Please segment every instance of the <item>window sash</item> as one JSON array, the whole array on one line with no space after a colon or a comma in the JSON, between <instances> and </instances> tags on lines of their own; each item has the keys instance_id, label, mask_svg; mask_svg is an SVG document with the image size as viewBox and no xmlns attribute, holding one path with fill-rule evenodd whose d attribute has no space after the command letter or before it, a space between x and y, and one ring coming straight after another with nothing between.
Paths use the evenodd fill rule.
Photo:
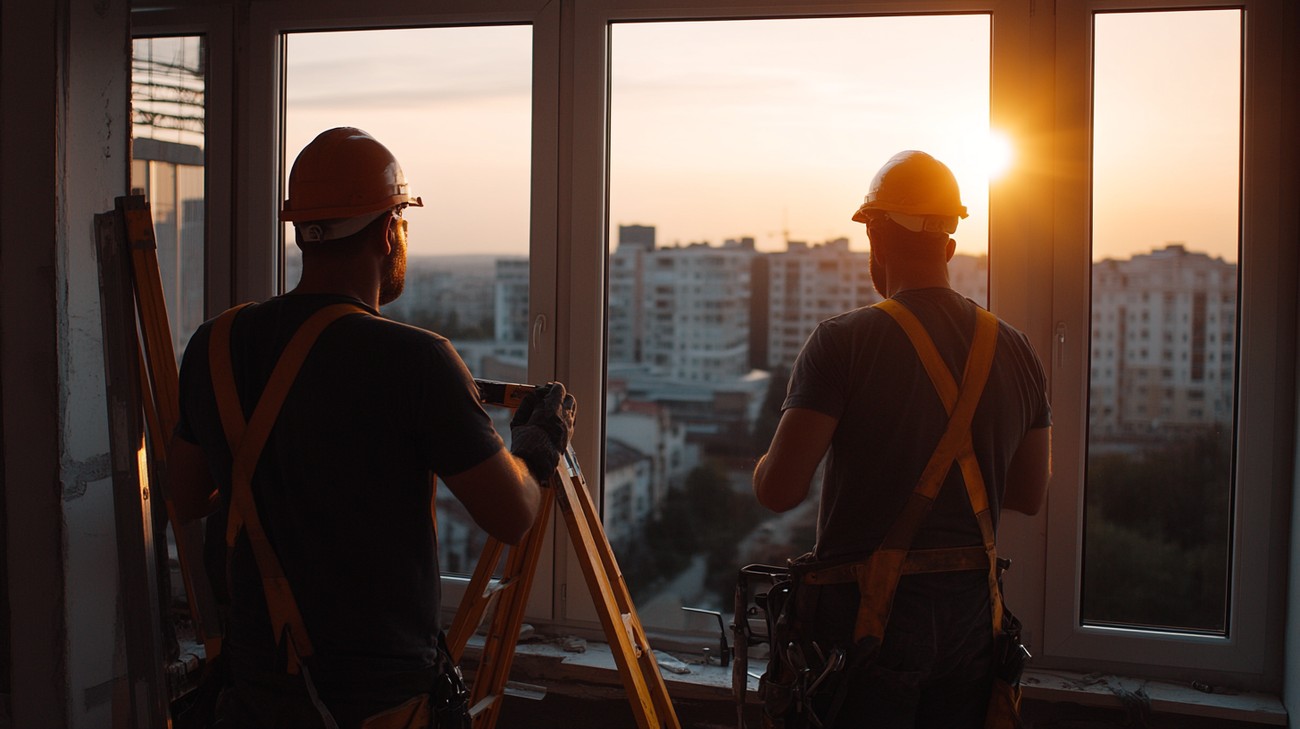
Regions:
<instances>
[{"instance_id":1,"label":"window sash","mask_svg":"<svg viewBox=\"0 0 1300 729\"><path fill-rule=\"evenodd\" d=\"M212 51L209 120L208 306L212 313L235 301L263 298L276 290L279 249L275 213L285 170L279 168L281 32L474 23L530 23L534 29L530 296L535 338L529 353L531 379L563 379L586 406L574 442L593 490L600 488L604 367L608 89L610 23L629 20L675 20L971 12L993 14L990 122L1017 140L1017 168L990 187L990 305L995 312L1026 332L1048 368L1054 414L1054 473L1046 510L1033 519L1009 513L1000 533L1000 550L1016 559L1006 590L1011 607L1026 621L1037 666L1136 673L1152 677L1194 668L1209 680L1229 675L1249 687L1276 688L1281 679L1268 667L1282 662L1264 637L1282 634L1293 429L1296 258L1283 239L1284 201L1298 194L1274 150L1283 147L1282 112L1266 103L1289 93L1277 58L1286 47L1284 0L1241 0L1244 14L1241 289L1236 500L1228 638L1080 626L1078 617L1083 464L1087 411L1090 254L1089 147L1092 12L1224 7L1213 0L1092 0L1048 5L1000 0L828 0L811 5L790 0L716 0L687 4L656 0L449 0L434 10L416 10L401 0L373 0L363 11L345 0L254 2L243 19L228 9L198 7L158 14L133 13L137 35L164 27L209 33ZM528 619L599 631L589 600L566 601L569 585L581 596L586 586L569 549L546 550ZM235 38L246 62L239 66L241 96L233 98Z\"/></svg>"},{"instance_id":2,"label":"window sash","mask_svg":"<svg viewBox=\"0 0 1300 729\"><path fill-rule=\"evenodd\" d=\"M1269 510L1288 490L1272 486L1289 482L1290 474L1276 454L1289 453L1292 430L1279 426L1277 403L1291 403L1290 366L1278 360L1294 337L1295 317L1277 306L1290 284L1278 271L1294 271L1294 260L1283 248L1281 231L1274 222L1281 202L1276 186L1278 117L1257 101L1282 81L1275 64L1266 63L1264 51L1281 40L1268 26L1282 8L1274 2L1243 2L1242 171L1239 344L1235 484L1227 635L1193 635L1138 629L1082 625L1080 613L1083 496L1088 413L1091 247L1091 100L1094 14L1101 11L1222 8L1221 3L1111 2L1058 4L1057 13L1056 88L1060 168L1070 173L1059 183L1053 234L1055 256L1052 298L1056 339L1051 347L1054 421L1053 475L1047 513L1046 561L1042 658L1047 665L1134 672L1149 676L1174 676L1184 669L1196 669L1202 675L1263 688L1275 687L1280 677L1268 674L1268 635L1281 635L1280 610L1271 609L1267 597L1279 582L1284 565L1270 543L1286 531L1286 524Z\"/></svg>"}]
</instances>

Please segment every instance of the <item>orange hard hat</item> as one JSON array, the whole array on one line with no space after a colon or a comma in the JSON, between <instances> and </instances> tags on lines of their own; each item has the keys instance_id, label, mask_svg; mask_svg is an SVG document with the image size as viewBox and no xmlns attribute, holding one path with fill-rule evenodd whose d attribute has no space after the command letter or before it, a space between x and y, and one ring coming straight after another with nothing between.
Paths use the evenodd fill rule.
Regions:
<instances>
[{"instance_id":1,"label":"orange hard hat","mask_svg":"<svg viewBox=\"0 0 1300 729\"><path fill-rule=\"evenodd\" d=\"M967 209L961 202L956 178L948 167L927 153L908 149L895 155L875 174L862 204L851 218L856 222L865 223L871 211L879 211L901 225L915 232L955 232L959 218L968 217Z\"/></svg>"},{"instance_id":2,"label":"orange hard hat","mask_svg":"<svg viewBox=\"0 0 1300 729\"><path fill-rule=\"evenodd\" d=\"M353 127L338 127L322 132L300 152L293 165L288 182L288 196L280 213L280 221L293 222L346 219L377 214L401 205L423 206L421 198L410 196L406 180L397 159L386 147L364 131Z\"/></svg>"}]
</instances>

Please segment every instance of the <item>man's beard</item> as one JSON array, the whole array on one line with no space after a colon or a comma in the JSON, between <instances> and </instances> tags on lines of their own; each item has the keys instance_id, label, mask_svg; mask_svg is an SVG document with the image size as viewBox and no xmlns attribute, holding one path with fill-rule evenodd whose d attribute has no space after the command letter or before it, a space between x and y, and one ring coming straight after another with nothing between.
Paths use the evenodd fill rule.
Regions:
<instances>
[{"instance_id":1,"label":"man's beard","mask_svg":"<svg viewBox=\"0 0 1300 729\"><path fill-rule=\"evenodd\" d=\"M402 240L397 251L386 261L382 274L379 293L379 304L383 306L399 298L404 289L406 274L406 243Z\"/></svg>"},{"instance_id":2,"label":"man's beard","mask_svg":"<svg viewBox=\"0 0 1300 729\"><path fill-rule=\"evenodd\" d=\"M881 297L885 299L889 298L887 282L887 275L884 266L878 262L877 258L872 251L869 255L869 270L874 288Z\"/></svg>"}]
</instances>

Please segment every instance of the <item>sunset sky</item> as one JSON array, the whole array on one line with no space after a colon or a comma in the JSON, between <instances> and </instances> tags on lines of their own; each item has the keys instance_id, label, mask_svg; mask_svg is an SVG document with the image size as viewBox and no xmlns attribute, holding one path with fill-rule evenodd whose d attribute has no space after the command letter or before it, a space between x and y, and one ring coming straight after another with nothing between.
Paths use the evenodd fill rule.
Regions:
<instances>
[{"instance_id":1,"label":"sunset sky","mask_svg":"<svg viewBox=\"0 0 1300 729\"><path fill-rule=\"evenodd\" d=\"M971 213L954 236L962 253L987 251L988 70L990 23L987 15L621 24L613 29L610 223L656 225L660 245L752 235L762 250L781 250L783 237L814 242L846 235L855 249L868 245L862 228L849 220L876 168L900 149L923 148L953 167ZM413 253L527 253L531 34L526 26L293 34L288 42L288 160L317 133L331 126L354 125L371 132L394 151L427 208L410 212ZM1232 10L1104 15L1097 20L1094 257L1123 256L1176 242L1236 261L1240 67L1240 13Z\"/></svg>"}]
</instances>

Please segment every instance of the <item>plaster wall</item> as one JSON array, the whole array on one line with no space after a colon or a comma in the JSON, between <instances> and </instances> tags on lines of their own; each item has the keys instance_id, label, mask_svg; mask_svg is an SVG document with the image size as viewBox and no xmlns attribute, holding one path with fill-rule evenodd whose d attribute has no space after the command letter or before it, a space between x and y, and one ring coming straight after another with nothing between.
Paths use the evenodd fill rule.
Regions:
<instances>
[{"instance_id":1,"label":"plaster wall","mask_svg":"<svg viewBox=\"0 0 1300 729\"><path fill-rule=\"evenodd\" d=\"M112 683L126 668L120 654L121 627L114 512L111 488L108 427L94 216L114 208L114 197L128 193L130 64L129 7L127 0L71 0L67 34L69 51L64 60L65 115L58 250L59 256L59 347L62 352L59 393L63 447L60 454L67 547L66 578L70 715L72 727L97 727L112 724Z\"/></svg>"},{"instance_id":2,"label":"plaster wall","mask_svg":"<svg viewBox=\"0 0 1300 729\"><path fill-rule=\"evenodd\" d=\"M46 3L4 3L0 93L5 111L0 146L2 194L0 206L0 370L4 409L5 556L9 581L13 726L100 727L112 724L111 689L121 671L114 516L109 476L108 435L93 219L126 192L129 145L129 5L127 0L57 0Z\"/></svg>"}]
</instances>

